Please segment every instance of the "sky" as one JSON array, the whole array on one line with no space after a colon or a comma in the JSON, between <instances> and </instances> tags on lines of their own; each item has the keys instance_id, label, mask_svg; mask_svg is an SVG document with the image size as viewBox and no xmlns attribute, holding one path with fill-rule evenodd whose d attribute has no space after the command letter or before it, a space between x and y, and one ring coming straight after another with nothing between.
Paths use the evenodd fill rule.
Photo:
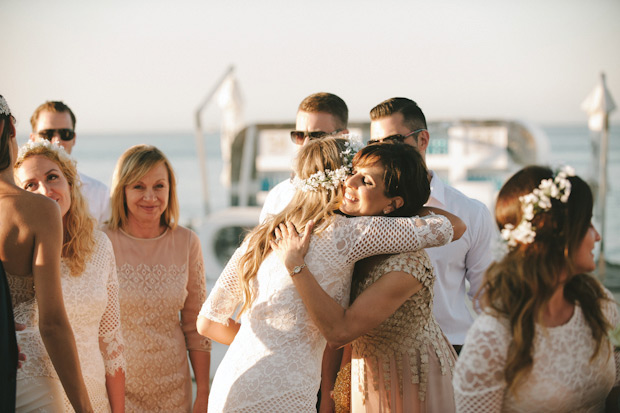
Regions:
<instances>
[{"instance_id":1,"label":"sky","mask_svg":"<svg viewBox=\"0 0 620 413\"><path fill-rule=\"evenodd\" d=\"M525 0L345 1L185 0L171 1L132 0L92 2L68 0L0 0L0 93L7 99L18 122L18 136L30 133L29 119L35 107L47 100L63 100L76 113L78 133L108 133L192 131L194 111L229 66L233 64L244 102L244 116L247 122L293 122L299 101L318 90L336 93L348 103L351 121L367 121L370 108L388 97L403 96L416 100L430 120L446 118L497 118L520 119L541 124L586 123L586 115L579 106L605 71L609 89L620 106L620 0ZM217 127L219 112L212 106L205 116L208 129ZM610 121L620 123L617 110Z\"/></svg>"}]
</instances>

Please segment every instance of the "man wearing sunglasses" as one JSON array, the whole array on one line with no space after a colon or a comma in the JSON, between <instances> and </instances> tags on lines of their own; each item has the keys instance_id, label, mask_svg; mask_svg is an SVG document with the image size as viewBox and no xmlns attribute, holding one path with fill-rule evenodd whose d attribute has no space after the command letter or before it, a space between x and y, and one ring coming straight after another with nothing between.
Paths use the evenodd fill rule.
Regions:
<instances>
[{"instance_id":1,"label":"man wearing sunglasses","mask_svg":"<svg viewBox=\"0 0 620 413\"><path fill-rule=\"evenodd\" d=\"M74 130L76 122L75 116L69 107L62 102L58 101L47 101L39 106L34 112L30 120L32 128L32 132L29 137L31 141L42 138L62 146L68 154L71 154L73 148L76 142L76 134ZM79 174L82 184L82 194L87 200L91 214L97 220L100 226L109 218L109 190L105 184L80 172Z\"/></svg>"},{"instance_id":2,"label":"man wearing sunglasses","mask_svg":"<svg viewBox=\"0 0 620 413\"><path fill-rule=\"evenodd\" d=\"M481 284L484 273L491 262L491 241L495 233L493 221L489 212L485 205L478 201L468 197L456 189L445 184L433 171L429 169L429 179L431 183L431 195L426 205L442 208L460 217L467 224L467 231L459 240L441 247L427 249L435 270L436 278L434 286L434 303L433 312L443 331L458 353L464 341L467 330L474 321L466 305L466 280L470 283L469 296L472 300ZM398 140L415 147L425 160L430 138L424 114L417 104L413 100L398 97L389 99L376 106L370 111L371 125L371 141Z\"/></svg>"},{"instance_id":3,"label":"man wearing sunglasses","mask_svg":"<svg viewBox=\"0 0 620 413\"><path fill-rule=\"evenodd\" d=\"M290 132L291 140L294 144L301 146L310 140L348 133L347 125L348 119L348 109L345 102L339 97L330 93L321 92L313 94L307 97L300 103L296 117L296 129ZM261 223L271 215L275 215L284 209L292 199L295 189L290 179L286 179L274 187L268 194L265 200L260 216Z\"/></svg>"}]
</instances>

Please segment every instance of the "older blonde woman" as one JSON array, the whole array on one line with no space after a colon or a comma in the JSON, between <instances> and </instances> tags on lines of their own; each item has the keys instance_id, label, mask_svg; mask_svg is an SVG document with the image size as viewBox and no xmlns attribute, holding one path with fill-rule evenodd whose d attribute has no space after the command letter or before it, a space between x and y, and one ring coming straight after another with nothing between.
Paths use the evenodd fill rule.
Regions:
<instances>
[{"instance_id":1,"label":"older blonde woman","mask_svg":"<svg viewBox=\"0 0 620 413\"><path fill-rule=\"evenodd\" d=\"M12 166L17 156L17 145L15 135L14 119L5 99L0 95L0 223L0 237L3 241L0 245L0 258L5 268L12 297L15 321L27 327L18 333L18 340L23 353L27 354L28 360L17 373L17 411L39 410L57 411L63 409L62 394L64 389L76 411L85 412L92 410L82 376L74 338L66 313L63 301L60 280L60 262L62 239L62 228L59 210L53 201L39 195L28 193L15 185ZM44 374L34 375L29 373L43 372Z\"/></svg>"},{"instance_id":2,"label":"older blonde woman","mask_svg":"<svg viewBox=\"0 0 620 413\"><path fill-rule=\"evenodd\" d=\"M127 348L127 361L126 405L128 410L144 412L150 411L187 412L192 410L192 391L187 357L188 351L196 381L198 393L193 408L195 412L206 412L209 389L210 341L196 333L196 320L200 307L206 296L204 269L200 243L196 233L178 225L179 212L175 176L170 163L163 153L153 146L138 145L128 149L119 159L114 174L111 201L112 215L106 231L114 247L119 278L122 325Z\"/></svg>"},{"instance_id":3,"label":"older blonde woman","mask_svg":"<svg viewBox=\"0 0 620 413\"><path fill-rule=\"evenodd\" d=\"M60 208L63 225L63 234L61 272L62 292L67 312L74 334L83 374L91 403L96 412L124 412L124 374L123 341L121 333L118 294L118 282L111 243L104 233L94 228L95 221L90 214L85 200L80 190L81 185L75 163L62 147L44 140L25 144L21 149L14 167L15 176L19 186L27 191L43 195L55 201ZM65 411L72 411L68 398L64 396ZM32 372L26 362L24 369Z\"/></svg>"}]
</instances>

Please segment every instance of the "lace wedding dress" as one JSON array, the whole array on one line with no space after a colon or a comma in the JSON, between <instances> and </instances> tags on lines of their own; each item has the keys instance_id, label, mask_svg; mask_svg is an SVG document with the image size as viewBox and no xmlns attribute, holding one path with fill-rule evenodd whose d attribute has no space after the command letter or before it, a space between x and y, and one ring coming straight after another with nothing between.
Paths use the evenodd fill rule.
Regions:
<instances>
[{"instance_id":1,"label":"lace wedding dress","mask_svg":"<svg viewBox=\"0 0 620 413\"><path fill-rule=\"evenodd\" d=\"M61 282L65 307L74 335L83 376L94 411L99 412L109 412L110 408L105 383L105 373L113 374L119 369L124 370L123 343L120 326L120 315L118 299L118 288L112 247L109 240L102 232L94 230L95 248L83 273L77 276L71 275L64 259L61 263ZM44 346L38 328L38 314L32 277L9 277L15 304L15 321L28 325L25 331L18 332L18 339L22 352L26 354L27 360L18 371L18 379L23 387L38 386L39 378L58 378ZM61 391L65 411L73 411L66 395ZM32 393L18 391L23 399L32 399Z\"/></svg>"},{"instance_id":2,"label":"lace wedding dress","mask_svg":"<svg viewBox=\"0 0 620 413\"><path fill-rule=\"evenodd\" d=\"M216 372L209 398L209 412L316 412L316 397L320 382L321 361L326 342L309 316L287 270L275 254L269 254L261 266L252 284L256 297L250 309L242 314L240 329ZM327 229L312 238L305 261L321 286L331 297L344 306L348 303L352 271L355 262L367 256L418 249L445 244L452 239L451 223L444 216L430 216L423 218L397 218L369 217L347 218L338 215ZM236 265L248 246L244 243L235 253L227 265L202 309L200 315L225 325L243 300Z\"/></svg>"},{"instance_id":3,"label":"lace wedding dress","mask_svg":"<svg viewBox=\"0 0 620 413\"><path fill-rule=\"evenodd\" d=\"M456 359L456 354L433 316L434 275L432 263L424 250L388 256L377 262L359 263L357 267L352 298L357 297L387 273L396 271L408 273L422 284L422 288L401 305L394 313L375 328L352 342L351 379L351 404L353 412L373 412L398 413L429 412L446 413L455 411L452 383L452 373Z\"/></svg>"},{"instance_id":4,"label":"lace wedding dress","mask_svg":"<svg viewBox=\"0 0 620 413\"><path fill-rule=\"evenodd\" d=\"M188 350L209 352L211 347L210 340L197 334L196 319L201 305L206 297L206 285L202 253L198 236L189 229L178 226L175 230L169 229L158 237L150 239L135 238L121 230L106 230L114 248L120 287L120 298L122 329L126 345L125 351L127 362L126 385L126 408L128 412L189 412L192 408L192 390L188 359Z\"/></svg>"},{"instance_id":5,"label":"lace wedding dress","mask_svg":"<svg viewBox=\"0 0 620 413\"><path fill-rule=\"evenodd\" d=\"M458 360L453 381L458 412L595 412L604 411L605 399L614 384L618 382L618 354L612 354L613 349L609 341L604 342L596 358L591 360L595 344L588 324L579 305L575 305L573 316L565 325L545 328L536 324L532 371L517 391L517 395L507 391L503 376L506 353L511 341L510 327L507 319L495 317L489 314L481 314L468 332L464 346ZM620 321L615 301L604 302L603 313L614 327ZM607 291L612 301L614 297Z\"/></svg>"}]
</instances>

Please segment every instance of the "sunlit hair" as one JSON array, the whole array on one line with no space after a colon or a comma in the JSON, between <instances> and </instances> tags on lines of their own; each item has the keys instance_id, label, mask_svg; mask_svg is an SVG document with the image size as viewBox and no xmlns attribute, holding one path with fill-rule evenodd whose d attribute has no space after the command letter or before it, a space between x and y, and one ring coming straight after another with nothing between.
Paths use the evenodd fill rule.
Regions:
<instances>
[{"instance_id":1,"label":"sunlit hair","mask_svg":"<svg viewBox=\"0 0 620 413\"><path fill-rule=\"evenodd\" d=\"M70 189L71 202L69 209L63 218L63 238L62 255L70 271L71 275L78 276L84 272L87 263L94 251L95 243L93 233L95 226L95 221L89 211L87 202L81 192L81 182L77 170L75 162L65 153L63 148L54 144L38 145L30 143L22 147L14 167L14 171L18 170L27 159L37 156L42 156L57 164L67 181ZM23 188L22 183L18 182L19 186ZM16 181L20 181L16 175Z\"/></svg>"},{"instance_id":2,"label":"sunlit hair","mask_svg":"<svg viewBox=\"0 0 620 413\"><path fill-rule=\"evenodd\" d=\"M15 118L10 114L4 114L3 112L0 116L0 171L5 169L9 167L11 163L11 158L10 139L13 138L12 133L12 127L10 126L15 124ZM0 99L3 99L2 95L0 95Z\"/></svg>"},{"instance_id":3,"label":"sunlit hair","mask_svg":"<svg viewBox=\"0 0 620 413\"><path fill-rule=\"evenodd\" d=\"M403 198L403 206L391 212L386 216L403 217L410 217L417 214L430 197L430 183L428 177L428 171L421 155L413 146L393 141L387 141L368 145L359 151L354 158L353 163L354 169L358 167L369 167L380 163L384 168L383 180L385 188L384 195L389 198L399 196Z\"/></svg>"},{"instance_id":4,"label":"sunlit hair","mask_svg":"<svg viewBox=\"0 0 620 413\"><path fill-rule=\"evenodd\" d=\"M155 167L162 163L168 172L169 188L168 206L161 216L160 224L174 229L178 225L179 213L179 206L176 191L176 178L172 166L164 154L156 147L149 145L142 144L133 146L125 151L118 160L114 172L111 193L111 217L107 224L110 229L126 228L128 221L128 214L125 191L126 187L139 181Z\"/></svg>"},{"instance_id":5,"label":"sunlit hair","mask_svg":"<svg viewBox=\"0 0 620 413\"><path fill-rule=\"evenodd\" d=\"M41 112L46 111L56 113L61 113L68 112L72 121L72 126L75 130L76 122L76 118L74 114L68 106L61 101L46 101L46 102L37 107L31 117L30 122L32 127L32 131L35 132L37 131L37 123Z\"/></svg>"},{"instance_id":6,"label":"sunlit hair","mask_svg":"<svg viewBox=\"0 0 620 413\"><path fill-rule=\"evenodd\" d=\"M251 285L263 261L271 251L269 241L274 240L274 229L283 222L290 222L294 224L299 232L304 231L307 222L312 219L315 223L313 234L319 233L329 226L343 198L342 185L336 188L330 190L320 186L316 191L304 192L298 189L287 207L281 212L257 227L246 236L247 250L240 259L239 264L240 279L244 297L244 303L240 312L247 310L251 305L254 299L254 290ZM340 153L345 150L347 140L343 138L326 138L319 140L313 140L301 147L297 157L295 171L299 178L306 179L318 171L322 171L327 169L334 170L342 166L342 158Z\"/></svg>"},{"instance_id":7,"label":"sunlit hair","mask_svg":"<svg viewBox=\"0 0 620 413\"><path fill-rule=\"evenodd\" d=\"M426 119L421 109L416 102L410 99L401 97L393 97L382 102L370 110L370 118L373 121L399 113L401 113L403 117L403 122L406 127L412 131L419 129L427 129Z\"/></svg>"},{"instance_id":8,"label":"sunlit hair","mask_svg":"<svg viewBox=\"0 0 620 413\"><path fill-rule=\"evenodd\" d=\"M297 110L312 113L321 112L331 114L335 120L337 130L342 130L347 128L348 120L348 108L345 102L339 97L333 94L324 92L319 92L306 97L300 104Z\"/></svg>"},{"instance_id":9,"label":"sunlit hair","mask_svg":"<svg viewBox=\"0 0 620 413\"><path fill-rule=\"evenodd\" d=\"M593 200L590 188L580 177L569 177L572 188L566 204L557 199L551 199L552 206L549 210L536 212L532 222L536 229L536 238L532 244L520 244L509 251L501 261L492 263L486 273L478 295L482 308L494 314L505 317L509 320L512 339L506 357L504 376L510 391L514 392L525 381L533 366L533 346L536 323L542 323L542 316L546 305L559 285L564 282L564 297L571 303L578 303L591 330L596 344L591 360L595 358L604 345L610 346L607 336L610 326L602 311L603 302L608 299L599 281L589 274L576 274L573 257L581 244L591 224ZM506 182L499 192L495 213L498 226L502 228L507 224L517 225L523 216L519 197L533 191L543 179L550 179L554 175L552 169L531 165L519 171Z\"/></svg>"}]
</instances>

